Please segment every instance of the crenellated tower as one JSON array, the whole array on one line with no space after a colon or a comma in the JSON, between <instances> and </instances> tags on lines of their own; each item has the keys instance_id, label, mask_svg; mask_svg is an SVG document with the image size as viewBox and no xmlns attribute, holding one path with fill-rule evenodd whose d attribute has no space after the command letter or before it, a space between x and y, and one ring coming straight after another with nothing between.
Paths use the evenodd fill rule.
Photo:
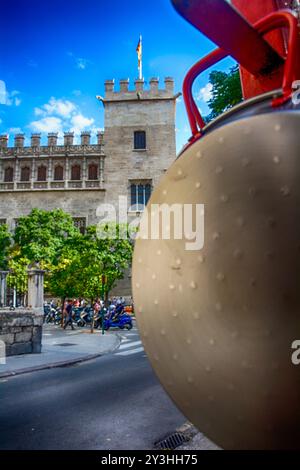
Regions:
<instances>
[{"instance_id":1,"label":"crenellated tower","mask_svg":"<svg viewBox=\"0 0 300 470\"><path fill-rule=\"evenodd\" d=\"M175 118L176 100L180 94L174 94L174 79L167 77L164 81L164 86L160 87L159 78L152 78L149 82L149 87L145 86L144 80L135 80L134 85L131 90L128 78L120 80L118 90L113 80L106 80L105 85L105 96L102 100L105 111L105 132L104 136L106 159L105 177L107 182L107 202L117 204L118 195L126 195L128 199L128 208L136 203L137 207L147 202L151 191L165 171L169 167L176 157L175 129Z\"/></svg>"}]
</instances>

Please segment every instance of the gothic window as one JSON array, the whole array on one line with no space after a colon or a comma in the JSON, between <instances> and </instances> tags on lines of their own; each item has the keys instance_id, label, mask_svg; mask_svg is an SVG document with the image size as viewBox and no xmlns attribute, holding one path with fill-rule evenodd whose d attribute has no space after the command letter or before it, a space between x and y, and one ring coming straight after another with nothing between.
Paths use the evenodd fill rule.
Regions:
<instances>
[{"instance_id":1,"label":"gothic window","mask_svg":"<svg viewBox=\"0 0 300 470\"><path fill-rule=\"evenodd\" d=\"M73 165L71 168L71 180L80 180L81 178L81 169L80 165Z\"/></svg>"},{"instance_id":2,"label":"gothic window","mask_svg":"<svg viewBox=\"0 0 300 470\"><path fill-rule=\"evenodd\" d=\"M46 181L47 179L47 167L43 165L38 167L37 176L37 181Z\"/></svg>"},{"instance_id":3,"label":"gothic window","mask_svg":"<svg viewBox=\"0 0 300 470\"><path fill-rule=\"evenodd\" d=\"M27 182L30 180L30 168L26 166L24 167L22 167L21 170L20 181Z\"/></svg>"},{"instance_id":4,"label":"gothic window","mask_svg":"<svg viewBox=\"0 0 300 470\"><path fill-rule=\"evenodd\" d=\"M12 167L7 167L6 169L5 167L4 176L4 182L11 182L13 181L14 171Z\"/></svg>"},{"instance_id":5,"label":"gothic window","mask_svg":"<svg viewBox=\"0 0 300 470\"><path fill-rule=\"evenodd\" d=\"M0 219L0 225L5 225L7 221L5 220L7 219Z\"/></svg>"},{"instance_id":6,"label":"gothic window","mask_svg":"<svg viewBox=\"0 0 300 470\"><path fill-rule=\"evenodd\" d=\"M61 165L57 165L54 170L54 180L57 181L62 181L64 177L64 170L62 166Z\"/></svg>"},{"instance_id":7,"label":"gothic window","mask_svg":"<svg viewBox=\"0 0 300 470\"><path fill-rule=\"evenodd\" d=\"M135 183L131 184L131 206L134 206L134 210L141 211L142 211L147 204L151 194L151 184L150 182L148 183Z\"/></svg>"},{"instance_id":8,"label":"gothic window","mask_svg":"<svg viewBox=\"0 0 300 470\"><path fill-rule=\"evenodd\" d=\"M147 149L146 148L146 132L144 131L135 131L134 134L134 149L139 150Z\"/></svg>"},{"instance_id":9,"label":"gothic window","mask_svg":"<svg viewBox=\"0 0 300 470\"><path fill-rule=\"evenodd\" d=\"M84 218L76 217L78 218L73 218L73 222L75 227L82 233L80 234L84 234L86 230L86 219Z\"/></svg>"},{"instance_id":10,"label":"gothic window","mask_svg":"<svg viewBox=\"0 0 300 470\"><path fill-rule=\"evenodd\" d=\"M97 180L98 178L98 165L94 164L90 164L88 168L88 179L91 180Z\"/></svg>"}]
</instances>

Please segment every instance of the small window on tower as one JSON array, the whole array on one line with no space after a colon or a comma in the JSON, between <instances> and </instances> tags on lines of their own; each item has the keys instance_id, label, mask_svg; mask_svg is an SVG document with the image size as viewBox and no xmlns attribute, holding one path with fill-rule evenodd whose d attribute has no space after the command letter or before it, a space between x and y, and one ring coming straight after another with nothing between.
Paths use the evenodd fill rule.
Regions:
<instances>
[{"instance_id":1,"label":"small window on tower","mask_svg":"<svg viewBox=\"0 0 300 470\"><path fill-rule=\"evenodd\" d=\"M131 199L131 210L138 211L143 211L148 202L149 199L151 195L152 186L150 182L139 182L135 183L132 183L130 187Z\"/></svg>"},{"instance_id":2,"label":"small window on tower","mask_svg":"<svg viewBox=\"0 0 300 470\"><path fill-rule=\"evenodd\" d=\"M146 148L146 132L144 131L135 131L134 134L134 149L137 150L145 150Z\"/></svg>"}]
</instances>

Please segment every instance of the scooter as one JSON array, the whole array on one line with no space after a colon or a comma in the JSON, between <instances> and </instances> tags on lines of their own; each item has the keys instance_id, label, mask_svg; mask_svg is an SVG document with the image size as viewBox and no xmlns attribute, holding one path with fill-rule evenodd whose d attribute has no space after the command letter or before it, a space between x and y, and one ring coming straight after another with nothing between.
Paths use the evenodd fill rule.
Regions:
<instances>
[{"instance_id":1,"label":"scooter","mask_svg":"<svg viewBox=\"0 0 300 470\"><path fill-rule=\"evenodd\" d=\"M86 325L91 323L92 319L93 312L93 308L91 307L87 307L81 312L80 317L77 321L77 326L82 327L83 327Z\"/></svg>"},{"instance_id":2,"label":"scooter","mask_svg":"<svg viewBox=\"0 0 300 470\"><path fill-rule=\"evenodd\" d=\"M116 308L108 318L104 320L104 324L103 328L107 331L110 327L114 327L118 328L123 329L125 328L129 330L133 328L132 320L131 316L125 313L124 312L124 306L120 306L118 309L118 305Z\"/></svg>"},{"instance_id":3,"label":"scooter","mask_svg":"<svg viewBox=\"0 0 300 470\"><path fill-rule=\"evenodd\" d=\"M81 315L84 310L84 308L82 307L74 307L73 309L73 313L72 315L73 319L76 323L81 319Z\"/></svg>"},{"instance_id":4,"label":"scooter","mask_svg":"<svg viewBox=\"0 0 300 470\"><path fill-rule=\"evenodd\" d=\"M61 310L60 308L56 308L49 306L49 308L45 308L44 306L44 322L49 323L59 324L61 321Z\"/></svg>"}]
</instances>

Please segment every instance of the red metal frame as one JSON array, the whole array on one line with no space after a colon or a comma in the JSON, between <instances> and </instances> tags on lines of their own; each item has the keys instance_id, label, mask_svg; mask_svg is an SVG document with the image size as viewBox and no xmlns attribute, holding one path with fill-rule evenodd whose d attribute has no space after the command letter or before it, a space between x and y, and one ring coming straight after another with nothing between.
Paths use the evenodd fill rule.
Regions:
<instances>
[{"instance_id":1,"label":"red metal frame","mask_svg":"<svg viewBox=\"0 0 300 470\"><path fill-rule=\"evenodd\" d=\"M261 36L279 28L287 27L289 31L288 46L288 53L285 59L283 78L283 82L279 86L282 87L283 92L282 96L273 100L272 105L277 106L281 105L290 98L292 91L292 84L296 77L296 67L298 48L298 19L289 11L277 11L256 22L254 26ZM228 55L229 54L220 47L198 62L190 69L185 78L183 85L183 95L185 104L192 133L191 143L201 135L201 131L205 125L200 113L193 98L192 89L194 81L198 75Z\"/></svg>"},{"instance_id":2,"label":"red metal frame","mask_svg":"<svg viewBox=\"0 0 300 470\"><path fill-rule=\"evenodd\" d=\"M255 76L246 68L242 62L238 62L241 64L240 70L243 93L244 98L247 99L280 87L282 80L282 70L281 70L266 77L260 76ZM231 4L235 6L246 19L252 24L267 16L267 15L280 9L288 8L286 0L231 0ZM276 30L266 35L265 40L281 55L285 55L287 51L287 38L283 30ZM300 76L300 60L297 66L296 65L298 71L297 75Z\"/></svg>"},{"instance_id":3,"label":"red metal frame","mask_svg":"<svg viewBox=\"0 0 300 470\"><path fill-rule=\"evenodd\" d=\"M180 15L225 51L252 74L255 75L269 76L271 72L283 65L281 57L272 47L239 12L229 3L225 0L171 0L174 6ZM243 0L244 4L246 3L250 5L256 0ZM263 2L266 0L259 0Z\"/></svg>"}]
</instances>

